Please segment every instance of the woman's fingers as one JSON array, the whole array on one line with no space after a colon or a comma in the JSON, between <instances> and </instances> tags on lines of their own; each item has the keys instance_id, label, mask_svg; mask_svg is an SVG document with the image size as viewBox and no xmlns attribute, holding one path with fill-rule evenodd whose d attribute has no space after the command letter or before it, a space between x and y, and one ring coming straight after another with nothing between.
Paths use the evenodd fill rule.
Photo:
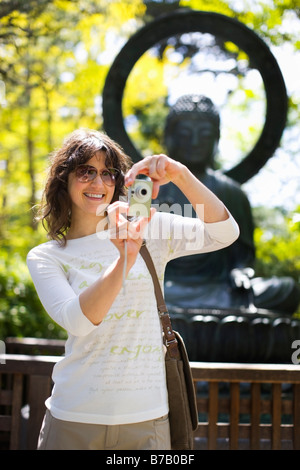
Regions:
<instances>
[{"instance_id":1,"label":"woman's fingers","mask_svg":"<svg viewBox=\"0 0 300 470\"><path fill-rule=\"evenodd\" d=\"M125 176L125 184L130 186L133 182L137 175L142 174L150 177L151 179L159 181L166 178L166 166L169 160L169 159L166 155L160 154L162 155L155 155L147 157L132 166Z\"/></svg>"},{"instance_id":2,"label":"woman's fingers","mask_svg":"<svg viewBox=\"0 0 300 470\"><path fill-rule=\"evenodd\" d=\"M131 239L136 240L142 238L145 229L155 212L155 208L150 208L150 217L140 217L136 219L130 220L127 219L127 215L129 207L127 203L121 201L117 201L111 205L107 209L109 224L109 235L111 239L117 239L126 240Z\"/></svg>"},{"instance_id":3,"label":"woman's fingers","mask_svg":"<svg viewBox=\"0 0 300 470\"><path fill-rule=\"evenodd\" d=\"M155 208L151 208L150 211L150 216L149 218L145 217L140 217L129 222L128 227L128 237L132 239L143 239L144 232L147 226L154 214L155 214L156 210Z\"/></svg>"},{"instance_id":4,"label":"woman's fingers","mask_svg":"<svg viewBox=\"0 0 300 470\"><path fill-rule=\"evenodd\" d=\"M122 239L127 238L127 231L128 219L127 221L128 204L121 201L117 201L107 207L107 212L109 224L109 234L111 239L120 238Z\"/></svg>"},{"instance_id":5,"label":"woman's fingers","mask_svg":"<svg viewBox=\"0 0 300 470\"><path fill-rule=\"evenodd\" d=\"M125 176L125 186L131 186L138 175L142 174L150 177L153 183L152 198L153 200L158 196L159 190L160 185L165 184L170 181L169 180L166 170L168 164L170 159L166 155L160 154L162 155L155 155L146 157L142 160L134 165Z\"/></svg>"}]
</instances>

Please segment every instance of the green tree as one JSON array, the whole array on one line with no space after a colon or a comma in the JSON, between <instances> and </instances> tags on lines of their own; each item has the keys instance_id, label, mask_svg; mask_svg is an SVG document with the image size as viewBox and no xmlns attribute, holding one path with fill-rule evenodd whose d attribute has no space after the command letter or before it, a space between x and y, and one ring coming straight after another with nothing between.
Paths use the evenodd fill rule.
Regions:
<instances>
[{"instance_id":1,"label":"green tree","mask_svg":"<svg viewBox=\"0 0 300 470\"><path fill-rule=\"evenodd\" d=\"M268 209L264 207L257 207L254 211L256 226L254 234L254 239L256 247L256 254L255 271L257 276L261 276L266 278L274 276L282 277L286 276L291 277L300 285L300 206L294 211L289 212L285 211L281 208ZM300 317L300 306L296 315Z\"/></svg>"},{"instance_id":2,"label":"green tree","mask_svg":"<svg viewBox=\"0 0 300 470\"><path fill-rule=\"evenodd\" d=\"M48 164L48 156L62 141L66 134L78 127L99 127L103 124L99 107L101 103L101 92L109 64L102 56L107 48L108 30L113 43L118 38L128 38L144 11L144 4L138 0L120 2L83 0L71 2L67 0L32 1L28 3L13 1L2 2L0 6L0 51L1 57L0 76L2 89L0 115L0 251L1 255L0 272L0 337L12 334L20 335L49 336L61 334L46 315L37 297L25 263L26 254L31 247L46 240L44 231L34 223L32 207L39 201Z\"/></svg>"},{"instance_id":3,"label":"green tree","mask_svg":"<svg viewBox=\"0 0 300 470\"><path fill-rule=\"evenodd\" d=\"M291 276L300 284L300 206L296 210L288 213L279 208L275 209L268 209L262 207L255 208L254 212L256 224L255 234L256 252L256 274L263 277L278 276Z\"/></svg>"}]
</instances>

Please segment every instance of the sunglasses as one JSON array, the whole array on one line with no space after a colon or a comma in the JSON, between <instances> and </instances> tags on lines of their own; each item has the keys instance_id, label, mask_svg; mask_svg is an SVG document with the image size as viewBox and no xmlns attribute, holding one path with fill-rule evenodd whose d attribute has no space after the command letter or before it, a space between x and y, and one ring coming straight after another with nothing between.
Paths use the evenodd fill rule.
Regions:
<instances>
[{"instance_id":1,"label":"sunglasses","mask_svg":"<svg viewBox=\"0 0 300 470\"><path fill-rule=\"evenodd\" d=\"M96 178L98 174L98 170L94 167L90 165L83 164L78 166L75 171L75 174L78 181L83 183L92 181ZM116 180L120 174L119 170L114 168L110 168L99 171L102 182L108 186L115 186Z\"/></svg>"}]
</instances>

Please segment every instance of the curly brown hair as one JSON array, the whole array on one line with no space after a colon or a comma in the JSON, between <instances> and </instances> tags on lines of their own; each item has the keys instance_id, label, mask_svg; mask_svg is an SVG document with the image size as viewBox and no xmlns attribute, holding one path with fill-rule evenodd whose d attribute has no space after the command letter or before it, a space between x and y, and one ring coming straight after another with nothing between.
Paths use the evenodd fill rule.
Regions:
<instances>
[{"instance_id":1,"label":"curly brown hair","mask_svg":"<svg viewBox=\"0 0 300 470\"><path fill-rule=\"evenodd\" d=\"M54 152L51 156L51 163L44 191L38 218L41 222L48 233L48 237L58 241L63 247L66 243L66 234L70 226L71 216L71 203L68 191L68 176L72 172L80 165L85 163L91 158L100 150L106 153L105 165L120 170L120 175L116 181L115 190L112 202L117 200L126 194L126 189L124 185L124 175L131 166L132 162L130 158L124 152L122 148L105 134L96 130L86 129L78 129L66 138L61 148Z\"/></svg>"}]
</instances>

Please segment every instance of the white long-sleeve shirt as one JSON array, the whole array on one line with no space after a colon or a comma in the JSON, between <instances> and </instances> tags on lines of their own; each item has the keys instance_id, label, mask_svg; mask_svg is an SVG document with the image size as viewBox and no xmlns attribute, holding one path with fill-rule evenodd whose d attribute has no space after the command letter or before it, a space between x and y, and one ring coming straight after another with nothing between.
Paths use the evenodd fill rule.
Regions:
<instances>
[{"instance_id":1,"label":"white long-sleeve shirt","mask_svg":"<svg viewBox=\"0 0 300 470\"><path fill-rule=\"evenodd\" d=\"M168 413L168 406L161 330L151 276L140 254L125 280L125 289L121 290L101 324L97 326L91 323L81 310L79 296L84 289L95 282L119 256L118 251L109 238L107 230L78 239L68 240L66 246L62 247L55 241L49 241L31 250L27 257L27 263L40 300L51 318L68 332L65 356L55 365L53 373L54 389L46 404L54 417L69 421L110 425L132 423L155 419ZM144 235L163 289L164 270L168 261L177 257L221 249L233 243L239 235L239 228L231 215L226 221L207 224L195 218L188 218L166 213L155 213Z\"/></svg>"}]
</instances>

